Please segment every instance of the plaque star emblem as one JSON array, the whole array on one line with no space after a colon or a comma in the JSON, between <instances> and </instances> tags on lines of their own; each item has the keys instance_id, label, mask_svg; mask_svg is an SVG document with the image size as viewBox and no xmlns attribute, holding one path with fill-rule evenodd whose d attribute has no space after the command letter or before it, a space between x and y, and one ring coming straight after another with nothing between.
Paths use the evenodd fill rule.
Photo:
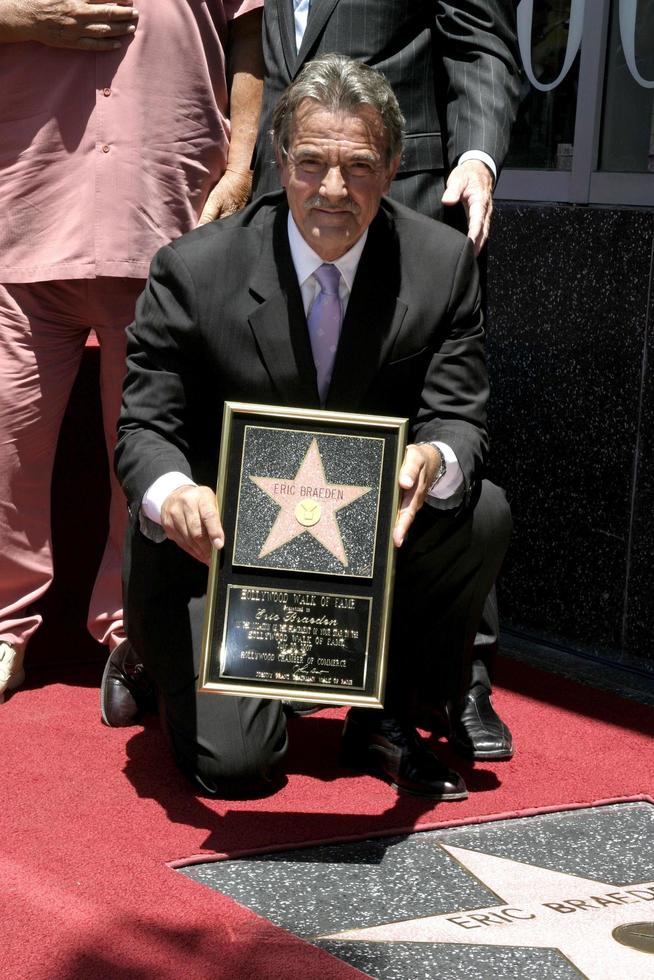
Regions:
<instances>
[{"instance_id":1,"label":"plaque star emblem","mask_svg":"<svg viewBox=\"0 0 654 980\"><path fill-rule=\"evenodd\" d=\"M314 438L293 480L270 477L250 476L250 480L279 506L280 510L259 554L260 559L304 533L310 534L346 568L348 560L335 514L370 491L370 487L328 483L325 476L324 469L317 442Z\"/></svg>"},{"instance_id":2,"label":"plaque star emblem","mask_svg":"<svg viewBox=\"0 0 654 980\"><path fill-rule=\"evenodd\" d=\"M440 844L443 850L496 895L497 902L485 908L418 918L319 936L320 940L348 940L361 942L455 944L549 948L557 950L585 977L591 980L616 980L619 976L633 980L651 980L654 972L654 882L620 886L551 870L479 852Z\"/></svg>"}]
</instances>

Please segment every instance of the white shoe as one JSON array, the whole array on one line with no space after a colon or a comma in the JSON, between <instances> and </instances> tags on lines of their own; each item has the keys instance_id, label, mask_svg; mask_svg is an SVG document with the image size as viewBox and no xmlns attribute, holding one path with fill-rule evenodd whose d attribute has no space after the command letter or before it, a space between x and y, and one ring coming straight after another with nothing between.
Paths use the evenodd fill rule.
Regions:
<instances>
[{"instance_id":1,"label":"white shoe","mask_svg":"<svg viewBox=\"0 0 654 980\"><path fill-rule=\"evenodd\" d=\"M25 673L23 667L23 661L24 651L18 649L6 642L0 642L0 703L4 702L4 693L8 690L13 690L21 685L25 679Z\"/></svg>"}]
</instances>

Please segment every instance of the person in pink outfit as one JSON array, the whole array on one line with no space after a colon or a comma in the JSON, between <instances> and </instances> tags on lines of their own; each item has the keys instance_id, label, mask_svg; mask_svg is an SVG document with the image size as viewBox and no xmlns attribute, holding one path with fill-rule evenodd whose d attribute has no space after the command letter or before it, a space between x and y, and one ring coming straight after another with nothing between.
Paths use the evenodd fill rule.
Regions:
<instances>
[{"instance_id":1,"label":"person in pink outfit","mask_svg":"<svg viewBox=\"0 0 654 980\"><path fill-rule=\"evenodd\" d=\"M0 0L0 575L0 698L23 682L25 649L41 619L34 605L52 582L50 487L58 433L87 338L93 329L101 346L101 393L107 453L112 460L125 360L125 327L130 323L155 250L197 225L236 212L248 201L251 187L250 161L257 128L262 85L261 0L137 0L114 0L104 3L93 0ZM121 490L112 475L110 527L89 610L90 634L113 650L126 646L121 599L121 551L127 513Z\"/></svg>"}]
</instances>

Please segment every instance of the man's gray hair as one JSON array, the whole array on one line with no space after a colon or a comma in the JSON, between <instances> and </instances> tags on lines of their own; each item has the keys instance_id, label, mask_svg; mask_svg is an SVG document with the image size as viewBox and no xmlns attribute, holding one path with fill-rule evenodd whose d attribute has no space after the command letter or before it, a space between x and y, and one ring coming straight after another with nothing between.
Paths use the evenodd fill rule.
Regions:
<instances>
[{"instance_id":1,"label":"man's gray hair","mask_svg":"<svg viewBox=\"0 0 654 980\"><path fill-rule=\"evenodd\" d=\"M293 130L295 115L300 104L306 99L312 99L331 112L355 113L367 105L377 112L382 120L387 142L387 164L402 152L405 121L396 98L386 79L379 72L360 62L338 54L325 54L308 63L279 100L273 114L273 145L280 160L287 154Z\"/></svg>"}]
</instances>

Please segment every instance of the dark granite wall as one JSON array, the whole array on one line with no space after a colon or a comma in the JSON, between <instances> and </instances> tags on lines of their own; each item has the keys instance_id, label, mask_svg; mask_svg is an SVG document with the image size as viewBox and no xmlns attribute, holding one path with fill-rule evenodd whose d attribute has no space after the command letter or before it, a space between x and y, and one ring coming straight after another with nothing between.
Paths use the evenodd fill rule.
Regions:
<instances>
[{"instance_id":1,"label":"dark granite wall","mask_svg":"<svg viewBox=\"0 0 654 980\"><path fill-rule=\"evenodd\" d=\"M488 353L492 387L491 415L491 476L508 491L516 528L499 589L504 624L519 633L597 654L620 664L634 658L654 671L654 328L652 307L654 211L502 202L497 205L488 260Z\"/></svg>"}]
</instances>

